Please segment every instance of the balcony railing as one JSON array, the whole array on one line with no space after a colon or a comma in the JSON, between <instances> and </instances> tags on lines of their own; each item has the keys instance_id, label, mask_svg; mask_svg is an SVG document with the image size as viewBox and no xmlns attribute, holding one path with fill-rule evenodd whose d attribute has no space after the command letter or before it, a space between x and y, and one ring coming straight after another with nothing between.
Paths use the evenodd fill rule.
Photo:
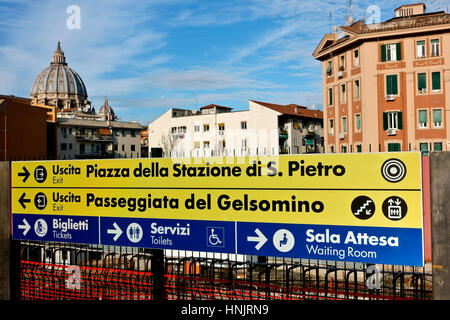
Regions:
<instances>
[{"instance_id":1,"label":"balcony railing","mask_svg":"<svg viewBox=\"0 0 450 320\"><path fill-rule=\"evenodd\" d=\"M92 134L81 133L77 133L76 135L76 139L79 140L98 141L113 141L113 136L111 135Z\"/></svg>"}]
</instances>

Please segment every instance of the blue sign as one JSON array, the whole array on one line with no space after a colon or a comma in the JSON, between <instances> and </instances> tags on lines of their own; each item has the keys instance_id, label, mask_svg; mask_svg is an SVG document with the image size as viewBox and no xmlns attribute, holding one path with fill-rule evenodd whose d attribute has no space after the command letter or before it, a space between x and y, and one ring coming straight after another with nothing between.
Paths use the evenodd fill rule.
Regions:
<instances>
[{"instance_id":1,"label":"blue sign","mask_svg":"<svg viewBox=\"0 0 450 320\"><path fill-rule=\"evenodd\" d=\"M38 215L30 214L13 214L13 239L66 242L76 243L99 244L99 238L98 231L99 229L99 217L77 216Z\"/></svg>"},{"instance_id":2,"label":"blue sign","mask_svg":"<svg viewBox=\"0 0 450 320\"><path fill-rule=\"evenodd\" d=\"M66 242L150 248L214 252L253 255L340 261L417 266L422 266L423 260L422 230L413 228L395 228L317 225L217 221L103 217L22 214L13 214L13 239Z\"/></svg>"},{"instance_id":3,"label":"blue sign","mask_svg":"<svg viewBox=\"0 0 450 320\"><path fill-rule=\"evenodd\" d=\"M250 223L238 222L237 227L237 235L238 253L242 254L326 260L371 263L422 266L423 262L422 229L343 226L291 224L257 223Z\"/></svg>"},{"instance_id":4,"label":"blue sign","mask_svg":"<svg viewBox=\"0 0 450 320\"><path fill-rule=\"evenodd\" d=\"M235 236L234 232L235 226L235 222L209 221L185 220L151 219L135 218L121 218L101 217L101 232L100 236L102 244L151 248L202 251L230 253L235 253Z\"/></svg>"},{"instance_id":5,"label":"blue sign","mask_svg":"<svg viewBox=\"0 0 450 320\"><path fill-rule=\"evenodd\" d=\"M235 253L235 222L158 219L122 218L75 216L21 214L13 214L13 239L80 243L165 249L187 250L229 253Z\"/></svg>"}]
</instances>

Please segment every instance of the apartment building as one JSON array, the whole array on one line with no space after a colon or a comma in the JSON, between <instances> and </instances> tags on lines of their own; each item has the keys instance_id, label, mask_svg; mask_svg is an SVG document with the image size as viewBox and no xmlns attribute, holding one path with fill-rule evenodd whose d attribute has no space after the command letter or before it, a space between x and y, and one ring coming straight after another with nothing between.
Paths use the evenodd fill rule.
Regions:
<instances>
[{"instance_id":1,"label":"apartment building","mask_svg":"<svg viewBox=\"0 0 450 320\"><path fill-rule=\"evenodd\" d=\"M143 128L138 122L133 122L83 119L77 118L58 118L58 158L63 159L84 159L93 158L97 159L104 158L135 158L142 157L141 150L141 138L140 133Z\"/></svg>"},{"instance_id":2,"label":"apartment building","mask_svg":"<svg viewBox=\"0 0 450 320\"><path fill-rule=\"evenodd\" d=\"M363 19L340 28L344 35L339 38L336 27L333 33L325 34L312 55L322 63L323 86L324 136L326 152L342 152L431 151L450 150L450 127L449 118L450 88L448 80L450 76L450 15L442 11L427 13L424 3L404 5L394 10L394 18L375 24L365 24Z\"/></svg>"},{"instance_id":3,"label":"apartment building","mask_svg":"<svg viewBox=\"0 0 450 320\"><path fill-rule=\"evenodd\" d=\"M287 105L282 105L249 100L249 110L235 111L228 107L212 104L202 107L198 110L192 110L173 108L169 110L148 125L149 157L199 157L222 156L244 156L313 153L323 152L323 144L322 111L310 109L303 106L293 104Z\"/></svg>"}]
</instances>

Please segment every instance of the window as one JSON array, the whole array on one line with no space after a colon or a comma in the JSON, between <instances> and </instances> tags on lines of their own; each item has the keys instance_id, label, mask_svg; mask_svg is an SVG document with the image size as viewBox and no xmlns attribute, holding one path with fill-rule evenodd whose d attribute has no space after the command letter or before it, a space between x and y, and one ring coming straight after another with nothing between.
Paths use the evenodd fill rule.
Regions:
<instances>
[{"instance_id":1,"label":"window","mask_svg":"<svg viewBox=\"0 0 450 320\"><path fill-rule=\"evenodd\" d=\"M434 142L433 146L433 150L436 151L442 151L442 142Z\"/></svg>"},{"instance_id":2,"label":"window","mask_svg":"<svg viewBox=\"0 0 450 320\"><path fill-rule=\"evenodd\" d=\"M419 110L419 128L427 128L427 110Z\"/></svg>"},{"instance_id":3,"label":"window","mask_svg":"<svg viewBox=\"0 0 450 320\"><path fill-rule=\"evenodd\" d=\"M354 57L353 62L353 66L359 66L359 50L354 50L353 53Z\"/></svg>"},{"instance_id":4,"label":"window","mask_svg":"<svg viewBox=\"0 0 450 320\"><path fill-rule=\"evenodd\" d=\"M294 138L294 144L292 144L296 147L298 147L299 146L298 141L299 143L298 138Z\"/></svg>"},{"instance_id":5,"label":"window","mask_svg":"<svg viewBox=\"0 0 450 320\"><path fill-rule=\"evenodd\" d=\"M330 153L334 153L334 146L330 146Z\"/></svg>"},{"instance_id":6,"label":"window","mask_svg":"<svg viewBox=\"0 0 450 320\"><path fill-rule=\"evenodd\" d=\"M354 100L359 100L360 98L360 82L359 80L355 80L354 82L355 86L353 87L355 87L354 96Z\"/></svg>"},{"instance_id":7,"label":"window","mask_svg":"<svg viewBox=\"0 0 450 320\"><path fill-rule=\"evenodd\" d=\"M225 124L221 123L219 124L218 125L218 130L223 132L225 129Z\"/></svg>"},{"instance_id":8,"label":"window","mask_svg":"<svg viewBox=\"0 0 450 320\"><path fill-rule=\"evenodd\" d=\"M362 115L359 114L355 115L355 120L356 124L355 125L356 131L360 131L361 129L361 116Z\"/></svg>"},{"instance_id":9,"label":"window","mask_svg":"<svg viewBox=\"0 0 450 320\"><path fill-rule=\"evenodd\" d=\"M69 150L72 150L72 146L73 148L72 143L68 143L70 144L67 146L69 146Z\"/></svg>"},{"instance_id":10,"label":"window","mask_svg":"<svg viewBox=\"0 0 450 320\"><path fill-rule=\"evenodd\" d=\"M328 102L331 107L333 104L333 88L328 88Z\"/></svg>"},{"instance_id":11,"label":"window","mask_svg":"<svg viewBox=\"0 0 450 320\"><path fill-rule=\"evenodd\" d=\"M203 130L204 132L208 132L209 130L209 124L204 124L203 126Z\"/></svg>"},{"instance_id":12,"label":"window","mask_svg":"<svg viewBox=\"0 0 450 320\"><path fill-rule=\"evenodd\" d=\"M125 151L125 145L122 145L122 151Z\"/></svg>"},{"instance_id":13,"label":"window","mask_svg":"<svg viewBox=\"0 0 450 320\"><path fill-rule=\"evenodd\" d=\"M417 58L425 58L426 54L426 52L425 48L426 48L425 44L425 40L422 40L417 42Z\"/></svg>"},{"instance_id":14,"label":"window","mask_svg":"<svg viewBox=\"0 0 450 320\"><path fill-rule=\"evenodd\" d=\"M389 61L400 61L401 59L401 47L400 43L393 43L395 44L390 44L382 45L381 48L381 60L382 62Z\"/></svg>"},{"instance_id":15,"label":"window","mask_svg":"<svg viewBox=\"0 0 450 320\"><path fill-rule=\"evenodd\" d=\"M345 68L345 57L346 56L342 55L340 57L340 71L343 71Z\"/></svg>"},{"instance_id":16,"label":"window","mask_svg":"<svg viewBox=\"0 0 450 320\"><path fill-rule=\"evenodd\" d=\"M328 76L330 77L332 74L332 61L330 60L329 59L327 67L327 71L326 71Z\"/></svg>"},{"instance_id":17,"label":"window","mask_svg":"<svg viewBox=\"0 0 450 320\"><path fill-rule=\"evenodd\" d=\"M433 109L433 127L437 128L441 128L442 126L442 109Z\"/></svg>"},{"instance_id":18,"label":"window","mask_svg":"<svg viewBox=\"0 0 450 320\"><path fill-rule=\"evenodd\" d=\"M419 143L420 151L424 152L428 152L428 143L420 143L420 145Z\"/></svg>"},{"instance_id":19,"label":"window","mask_svg":"<svg viewBox=\"0 0 450 320\"><path fill-rule=\"evenodd\" d=\"M131 145L131 151L135 151L135 145Z\"/></svg>"},{"instance_id":20,"label":"window","mask_svg":"<svg viewBox=\"0 0 450 320\"><path fill-rule=\"evenodd\" d=\"M85 152L85 144L81 143L80 146L80 154L84 154Z\"/></svg>"},{"instance_id":21,"label":"window","mask_svg":"<svg viewBox=\"0 0 450 320\"><path fill-rule=\"evenodd\" d=\"M115 144L113 148L114 148L114 151L118 151L118 145Z\"/></svg>"},{"instance_id":22,"label":"window","mask_svg":"<svg viewBox=\"0 0 450 320\"><path fill-rule=\"evenodd\" d=\"M241 142L241 148L245 150L247 146L247 139L242 139Z\"/></svg>"},{"instance_id":23,"label":"window","mask_svg":"<svg viewBox=\"0 0 450 320\"><path fill-rule=\"evenodd\" d=\"M61 150L63 151L67 150L67 144L65 143L61 143Z\"/></svg>"},{"instance_id":24,"label":"window","mask_svg":"<svg viewBox=\"0 0 450 320\"><path fill-rule=\"evenodd\" d=\"M343 153L347 153L347 146L341 145L341 152Z\"/></svg>"},{"instance_id":25,"label":"window","mask_svg":"<svg viewBox=\"0 0 450 320\"><path fill-rule=\"evenodd\" d=\"M401 144L399 143L388 143L388 152L392 152L401 151Z\"/></svg>"},{"instance_id":26,"label":"window","mask_svg":"<svg viewBox=\"0 0 450 320\"><path fill-rule=\"evenodd\" d=\"M356 145L357 152L360 153L362 152L362 147L359 143L359 145Z\"/></svg>"},{"instance_id":27,"label":"window","mask_svg":"<svg viewBox=\"0 0 450 320\"><path fill-rule=\"evenodd\" d=\"M344 104L346 101L346 86L345 84L341 84L341 95L340 100L341 104Z\"/></svg>"},{"instance_id":28,"label":"window","mask_svg":"<svg viewBox=\"0 0 450 320\"><path fill-rule=\"evenodd\" d=\"M441 90L441 79L440 72L432 72L432 91L436 92Z\"/></svg>"},{"instance_id":29,"label":"window","mask_svg":"<svg viewBox=\"0 0 450 320\"><path fill-rule=\"evenodd\" d=\"M247 122L246 121L242 121L241 124L241 128L242 130L246 130L247 128Z\"/></svg>"},{"instance_id":30,"label":"window","mask_svg":"<svg viewBox=\"0 0 450 320\"><path fill-rule=\"evenodd\" d=\"M194 141L194 147L195 149L199 149L200 147L200 142L198 141Z\"/></svg>"},{"instance_id":31,"label":"window","mask_svg":"<svg viewBox=\"0 0 450 320\"><path fill-rule=\"evenodd\" d=\"M427 82L426 79L426 73L418 73L418 92L421 93L426 93Z\"/></svg>"},{"instance_id":32,"label":"window","mask_svg":"<svg viewBox=\"0 0 450 320\"><path fill-rule=\"evenodd\" d=\"M200 132L200 125L194 125L194 132Z\"/></svg>"},{"instance_id":33,"label":"window","mask_svg":"<svg viewBox=\"0 0 450 320\"><path fill-rule=\"evenodd\" d=\"M387 112L383 113L383 130L394 129L403 129L402 124L402 112L392 111L394 112Z\"/></svg>"},{"instance_id":34,"label":"window","mask_svg":"<svg viewBox=\"0 0 450 320\"><path fill-rule=\"evenodd\" d=\"M430 55L434 57L436 56L440 56L440 40L438 39L432 39L431 42L431 51Z\"/></svg>"},{"instance_id":35,"label":"window","mask_svg":"<svg viewBox=\"0 0 450 320\"><path fill-rule=\"evenodd\" d=\"M210 145L209 141L204 141L203 144L203 148L207 149L211 146Z\"/></svg>"},{"instance_id":36,"label":"window","mask_svg":"<svg viewBox=\"0 0 450 320\"><path fill-rule=\"evenodd\" d=\"M329 135L334 135L334 119L329 119Z\"/></svg>"},{"instance_id":37,"label":"window","mask_svg":"<svg viewBox=\"0 0 450 320\"><path fill-rule=\"evenodd\" d=\"M347 133L347 121L346 117L342 117L342 127L343 131L341 132L346 133Z\"/></svg>"},{"instance_id":38,"label":"window","mask_svg":"<svg viewBox=\"0 0 450 320\"><path fill-rule=\"evenodd\" d=\"M386 95L397 95L398 93L398 76L396 75L387 75L386 78Z\"/></svg>"},{"instance_id":39,"label":"window","mask_svg":"<svg viewBox=\"0 0 450 320\"><path fill-rule=\"evenodd\" d=\"M131 137L136 137L136 134L135 130L131 130L130 129Z\"/></svg>"}]
</instances>

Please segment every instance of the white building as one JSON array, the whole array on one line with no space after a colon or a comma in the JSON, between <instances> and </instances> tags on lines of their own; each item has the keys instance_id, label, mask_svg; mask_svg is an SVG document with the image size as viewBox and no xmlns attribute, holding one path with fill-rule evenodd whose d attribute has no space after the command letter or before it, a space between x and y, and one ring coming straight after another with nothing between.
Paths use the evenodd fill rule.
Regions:
<instances>
[{"instance_id":1,"label":"white building","mask_svg":"<svg viewBox=\"0 0 450 320\"><path fill-rule=\"evenodd\" d=\"M276 155L286 153L294 154L323 152L323 114L321 110L307 109L306 107L293 104L287 105L280 105L249 100L249 110L231 112L232 108L212 104L200 108L201 111L172 108L148 125L149 151L150 157L208 157L213 156Z\"/></svg>"}]
</instances>

